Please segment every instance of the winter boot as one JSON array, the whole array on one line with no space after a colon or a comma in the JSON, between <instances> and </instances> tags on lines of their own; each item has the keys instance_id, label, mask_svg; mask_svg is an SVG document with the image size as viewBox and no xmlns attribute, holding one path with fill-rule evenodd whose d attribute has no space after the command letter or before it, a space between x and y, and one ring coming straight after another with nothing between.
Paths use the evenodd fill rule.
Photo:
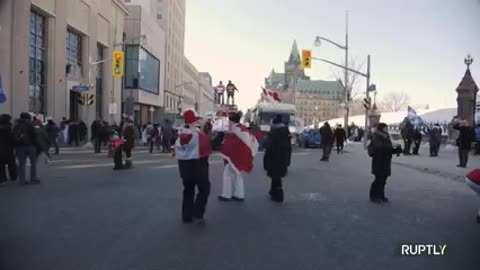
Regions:
<instances>
[{"instance_id":1,"label":"winter boot","mask_svg":"<svg viewBox=\"0 0 480 270\"><path fill-rule=\"evenodd\" d=\"M277 202L282 203L284 199L284 194L283 189L279 188L273 190L271 194L271 200Z\"/></svg>"}]
</instances>

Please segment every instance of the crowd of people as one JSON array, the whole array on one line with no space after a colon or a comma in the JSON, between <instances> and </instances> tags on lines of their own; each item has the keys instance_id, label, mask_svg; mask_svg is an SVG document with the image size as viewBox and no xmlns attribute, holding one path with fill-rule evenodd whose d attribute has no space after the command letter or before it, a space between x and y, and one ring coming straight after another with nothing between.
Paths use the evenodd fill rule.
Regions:
<instances>
[{"instance_id":1,"label":"crowd of people","mask_svg":"<svg viewBox=\"0 0 480 270\"><path fill-rule=\"evenodd\" d=\"M418 125L416 126L406 117L400 125L400 133L404 144L403 154L407 156L412 155L419 155L419 151L424 135L428 139L429 145L429 151L430 157L437 157L439 154L440 146L442 142L442 138L443 130L439 123L430 126L424 125ZM458 131L455 141L458 151L459 162L458 167L466 168L468 161L468 156L472 149L472 145L475 144L475 153L480 155L480 127L480 123L475 127L474 127L464 119L456 116L452 121L450 125L453 129Z\"/></svg>"},{"instance_id":2,"label":"crowd of people","mask_svg":"<svg viewBox=\"0 0 480 270\"><path fill-rule=\"evenodd\" d=\"M46 126L38 119L32 116L28 113L21 113L18 119L12 121L12 117L6 114L0 115L0 183L11 181L13 182L19 180L20 185L33 184L38 184L40 181L37 175L37 160L41 154L45 154L50 158L49 150L52 145L55 147L57 153L58 146L52 142L52 137L58 129L50 119ZM26 169L27 159L30 161L30 173L29 181L27 181Z\"/></svg>"}]
</instances>

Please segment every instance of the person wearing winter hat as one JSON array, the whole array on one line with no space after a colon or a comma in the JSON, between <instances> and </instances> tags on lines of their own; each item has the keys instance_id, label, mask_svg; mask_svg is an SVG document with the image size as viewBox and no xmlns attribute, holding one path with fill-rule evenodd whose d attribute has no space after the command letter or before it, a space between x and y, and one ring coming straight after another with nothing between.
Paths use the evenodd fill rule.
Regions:
<instances>
[{"instance_id":1,"label":"person wearing winter hat","mask_svg":"<svg viewBox=\"0 0 480 270\"><path fill-rule=\"evenodd\" d=\"M263 160L264 168L271 180L271 185L269 193L272 201L279 202L283 202L284 198L284 194L282 186L282 178L286 176L291 159L291 154L292 150L290 134L288 127L283 122L281 116L277 115L273 120L270 130L267 136L264 158Z\"/></svg>"},{"instance_id":2,"label":"person wearing winter hat","mask_svg":"<svg viewBox=\"0 0 480 270\"><path fill-rule=\"evenodd\" d=\"M31 179L30 183L35 184L40 183L40 181L37 177L36 171L37 167L37 149L38 141L35 130L31 115L25 112L20 114L20 118L16 122L13 131L15 143L17 158L18 156L18 172L19 180L21 185L27 184L26 179L25 171L26 167L26 159L29 158L31 166L30 169L30 175Z\"/></svg>"},{"instance_id":3,"label":"person wearing winter hat","mask_svg":"<svg viewBox=\"0 0 480 270\"><path fill-rule=\"evenodd\" d=\"M398 156L402 151L401 146L394 148L388 132L388 126L384 123L379 123L376 128L373 135L372 140L368 147L368 153L372 158L372 173L375 177L375 179L371 185L370 192L370 200L375 203L388 202L388 198L385 195L385 187L387 178L391 175L391 168L392 156L396 154Z\"/></svg>"},{"instance_id":4,"label":"person wearing winter hat","mask_svg":"<svg viewBox=\"0 0 480 270\"><path fill-rule=\"evenodd\" d=\"M185 128L179 128L178 137L175 143L174 155L178 161L180 175L183 181L183 187L182 220L185 224L194 222L200 224L204 224L204 216L210 192L211 185L209 179L209 156L211 153L211 148L208 136L197 127L197 123L201 118L196 116L194 110L186 110L184 113ZM196 187L199 193L195 196Z\"/></svg>"}]
</instances>

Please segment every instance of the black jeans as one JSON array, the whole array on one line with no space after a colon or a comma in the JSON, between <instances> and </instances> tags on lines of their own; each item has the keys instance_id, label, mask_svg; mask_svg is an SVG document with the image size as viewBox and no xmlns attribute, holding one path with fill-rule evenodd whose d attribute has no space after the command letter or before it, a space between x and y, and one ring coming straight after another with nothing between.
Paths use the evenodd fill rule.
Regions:
<instances>
[{"instance_id":1,"label":"black jeans","mask_svg":"<svg viewBox=\"0 0 480 270\"><path fill-rule=\"evenodd\" d=\"M337 141L337 154L342 153L343 153L344 146L344 142L338 143Z\"/></svg>"},{"instance_id":2,"label":"black jeans","mask_svg":"<svg viewBox=\"0 0 480 270\"><path fill-rule=\"evenodd\" d=\"M6 171L6 167L8 167L9 176L11 181L15 181L17 178L17 166L15 158L15 157L12 152L10 156L6 160L0 161L0 183L3 182L7 181Z\"/></svg>"},{"instance_id":3,"label":"black jeans","mask_svg":"<svg viewBox=\"0 0 480 270\"><path fill-rule=\"evenodd\" d=\"M195 170L195 173L188 173L188 178L183 178L183 184L184 188L183 192L182 215L183 221L190 221L194 218L203 219L210 192L211 185L209 179L209 168L208 159L202 159L197 161L196 160L195 168L191 168ZM198 193L195 197L196 187L198 189Z\"/></svg>"},{"instance_id":4,"label":"black jeans","mask_svg":"<svg viewBox=\"0 0 480 270\"><path fill-rule=\"evenodd\" d=\"M470 149L466 149L466 148L459 147L458 149L459 159L460 163L459 164L460 166L465 167L467 166L468 160Z\"/></svg>"},{"instance_id":5,"label":"black jeans","mask_svg":"<svg viewBox=\"0 0 480 270\"><path fill-rule=\"evenodd\" d=\"M379 175L375 175L375 178L371 185L370 192L370 198L371 200L376 199L381 199L385 198L385 193L384 191L386 183L388 177L386 176Z\"/></svg>"},{"instance_id":6,"label":"black jeans","mask_svg":"<svg viewBox=\"0 0 480 270\"><path fill-rule=\"evenodd\" d=\"M114 150L114 169L122 169L123 167L122 150L122 148L124 147L120 146Z\"/></svg>"},{"instance_id":7,"label":"black jeans","mask_svg":"<svg viewBox=\"0 0 480 270\"><path fill-rule=\"evenodd\" d=\"M50 148L53 146L55 150L55 154L58 154L59 152L59 147L57 141L57 137L49 137L49 145L50 143L49 150L46 152L49 152Z\"/></svg>"},{"instance_id":8,"label":"black jeans","mask_svg":"<svg viewBox=\"0 0 480 270\"><path fill-rule=\"evenodd\" d=\"M413 152L414 155L418 155L419 153L420 143L422 142L418 141L414 141L414 145Z\"/></svg>"},{"instance_id":9,"label":"black jeans","mask_svg":"<svg viewBox=\"0 0 480 270\"><path fill-rule=\"evenodd\" d=\"M102 138L98 136L94 138L94 145L95 153L101 153L102 143Z\"/></svg>"},{"instance_id":10,"label":"black jeans","mask_svg":"<svg viewBox=\"0 0 480 270\"><path fill-rule=\"evenodd\" d=\"M328 160L331 152L332 146L330 145L323 145L322 148L323 152L323 156L322 159L324 160Z\"/></svg>"},{"instance_id":11,"label":"black jeans","mask_svg":"<svg viewBox=\"0 0 480 270\"><path fill-rule=\"evenodd\" d=\"M409 155L410 153L411 146L412 142L410 139L404 139L404 153L405 155Z\"/></svg>"}]
</instances>

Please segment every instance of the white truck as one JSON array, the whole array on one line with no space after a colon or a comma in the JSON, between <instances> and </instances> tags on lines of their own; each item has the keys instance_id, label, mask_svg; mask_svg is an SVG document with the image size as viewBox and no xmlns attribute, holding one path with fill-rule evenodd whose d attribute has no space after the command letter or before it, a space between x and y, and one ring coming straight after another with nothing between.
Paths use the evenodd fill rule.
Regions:
<instances>
[{"instance_id":1,"label":"white truck","mask_svg":"<svg viewBox=\"0 0 480 270\"><path fill-rule=\"evenodd\" d=\"M289 129L292 135L292 143L295 143L299 133L303 130L303 126L301 127L303 121L295 117L296 108L294 104L280 103L260 102L256 106L249 110L248 117L244 120L251 125L254 125L260 128L264 137L269 130L270 130L270 126L273 119L276 115L280 115L284 123L289 123Z\"/></svg>"}]
</instances>

